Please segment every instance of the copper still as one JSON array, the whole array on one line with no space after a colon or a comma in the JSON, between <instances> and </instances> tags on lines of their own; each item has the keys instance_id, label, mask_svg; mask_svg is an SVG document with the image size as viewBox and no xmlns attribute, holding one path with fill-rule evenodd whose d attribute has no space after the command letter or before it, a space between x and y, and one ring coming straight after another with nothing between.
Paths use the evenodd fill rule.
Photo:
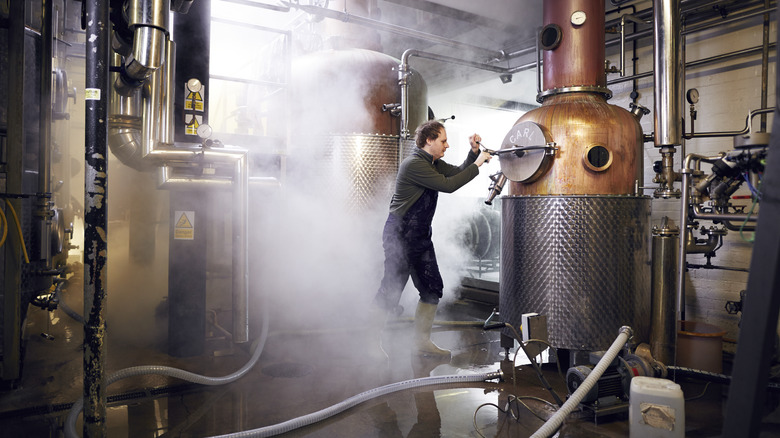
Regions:
<instances>
[{"instance_id":1,"label":"copper still","mask_svg":"<svg viewBox=\"0 0 780 438\"><path fill-rule=\"evenodd\" d=\"M607 103L612 94L606 86L605 55L604 3L587 0L547 0L544 5L544 25L539 38L543 55L543 85L537 99L543 105L523 115L506 135L501 149L528 147L523 152L500 154L501 169L510 181L508 195L502 198L502 236L500 286L500 312L505 321L519 325L522 314L534 312L547 316L549 340L554 347L576 350L599 350L608 348L615 332L624 324L635 328L635 339L647 339L649 327L649 279L648 256L650 199L634 194L636 181L642 181L642 131L637 117L631 112Z\"/></svg>"},{"instance_id":2,"label":"copper still","mask_svg":"<svg viewBox=\"0 0 780 438\"><path fill-rule=\"evenodd\" d=\"M324 50L301 56L293 62L292 83L292 103L293 131L291 139L291 170L305 166L301 173L328 196L343 195L347 210L355 212L376 209L385 209L390 199L400 159L413 142L401 139L399 109L401 98L397 71L401 61L391 56L376 51L358 48ZM409 115L410 123L415 127L427 119L427 86L418 73L410 77L410 96Z\"/></svg>"}]
</instances>

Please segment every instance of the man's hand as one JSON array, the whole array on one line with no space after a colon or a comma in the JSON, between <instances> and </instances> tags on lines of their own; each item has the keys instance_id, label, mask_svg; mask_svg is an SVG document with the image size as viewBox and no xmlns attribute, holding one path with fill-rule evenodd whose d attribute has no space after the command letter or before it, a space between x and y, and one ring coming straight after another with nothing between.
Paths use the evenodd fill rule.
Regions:
<instances>
[{"instance_id":1,"label":"man's hand","mask_svg":"<svg viewBox=\"0 0 780 438\"><path fill-rule=\"evenodd\" d=\"M481 137L477 134L476 133L469 137L469 141L471 148L474 153L479 153L479 144L481 141Z\"/></svg>"},{"instance_id":2,"label":"man's hand","mask_svg":"<svg viewBox=\"0 0 780 438\"><path fill-rule=\"evenodd\" d=\"M481 151L480 153L479 151L479 155L475 161L475 163L478 167L482 165L485 162L489 162L491 157L492 157L489 153L485 151Z\"/></svg>"}]
</instances>

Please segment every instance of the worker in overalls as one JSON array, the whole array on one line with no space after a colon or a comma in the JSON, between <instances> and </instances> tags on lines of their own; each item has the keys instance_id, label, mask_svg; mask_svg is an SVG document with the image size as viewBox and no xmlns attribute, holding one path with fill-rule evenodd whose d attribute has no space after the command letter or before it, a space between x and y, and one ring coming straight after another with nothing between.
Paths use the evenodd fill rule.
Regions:
<instances>
[{"instance_id":1,"label":"worker in overalls","mask_svg":"<svg viewBox=\"0 0 780 438\"><path fill-rule=\"evenodd\" d=\"M480 136L476 134L469 137L471 148L465 161L459 166L450 165L441 159L449 147L445 128L439 121L431 120L420 125L415 133L416 150L402 162L397 176L395 190L390 205L390 212L383 230L383 245L385 257L383 279L373 302L380 310L377 323L382 328L388 313L397 315L402 312L398 305L403 290L410 276L420 296L415 315L415 346L420 353L427 356L449 356L450 352L435 345L430 338L431 331L438 302L442 297L443 285L432 241L432 222L437 203L438 192L452 193L476 177L482 164L490 159L490 154L479 149Z\"/></svg>"}]
</instances>

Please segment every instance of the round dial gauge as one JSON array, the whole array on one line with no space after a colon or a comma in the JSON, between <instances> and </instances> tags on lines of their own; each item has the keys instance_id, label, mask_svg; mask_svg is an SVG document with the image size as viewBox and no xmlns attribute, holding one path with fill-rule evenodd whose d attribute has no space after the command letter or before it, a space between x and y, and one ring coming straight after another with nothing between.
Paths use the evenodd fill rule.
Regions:
<instances>
[{"instance_id":1,"label":"round dial gauge","mask_svg":"<svg viewBox=\"0 0 780 438\"><path fill-rule=\"evenodd\" d=\"M579 26L585 23L587 17L585 12L581 10L580 10L573 12L570 19L572 24L576 26Z\"/></svg>"},{"instance_id":2,"label":"round dial gauge","mask_svg":"<svg viewBox=\"0 0 780 438\"><path fill-rule=\"evenodd\" d=\"M687 91L686 96L688 102L692 105L697 103L699 99L699 93L697 89L696 88L692 88Z\"/></svg>"},{"instance_id":3,"label":"round dial gauge","mask_svg":"<svg viewBox=\"0 0 780 438\"><path fill-rule=\"evenodd\" d=\"M204 124L199 125L196 130L197 135L201 138L206 139L212 136L213 131L210 125L204 123Z\"/></svg>"}]
</instances>

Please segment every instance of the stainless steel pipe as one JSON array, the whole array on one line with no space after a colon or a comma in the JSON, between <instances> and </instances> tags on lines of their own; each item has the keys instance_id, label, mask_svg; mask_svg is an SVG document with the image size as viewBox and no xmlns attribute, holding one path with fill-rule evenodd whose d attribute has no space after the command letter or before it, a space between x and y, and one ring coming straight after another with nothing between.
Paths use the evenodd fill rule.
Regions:
<instances>
[{"instance_id":1,"label":"stainless steel pipe","mask_svg":"<svg viewBox=\"0 0 780 438\"><path fill-rule=\"evenodd\" d=\"M681 112L682 81L684 72L681 59L680 6L680 0L654 0L653 6L654 22L654 87L655 109L655 146L659 147L680 145L682 141Z\"/></svg>"},{"instance_id":2,"label":"stainless steel pipe","mask_svg":"<svg viewBox=\"0 0 780 438\"><path fill-rule=\"evenodd\" d=\"M248 298L249 294L248 275L248 159L246 150L228 147L207 149L197 144L174 144L173 123L174 73L175 43L167 39L163 67L155 71L148 79L148 86L144 88L144 95L137 93L130 97L112 96L112 121L122 123L111 125L111 150L132 167L146 170L159 167L161 187L173 188L189 183L200 184L215 188L231 188L233 201L232 230L233 252L232 256L233 276L233 343L243 343L248 341ZM171 180L170 167L211 164L231 169L231 177L228 182L220 177Z\"/></svg>"},{"instance_id":3,"label":"stainless steel pipe","mask_svg":"<svg viewBox=\"0 0 780 438\"><path fill-rule=\"evenodd\" d=\"M676 320L685 320L685 278L686 266L687 246L679 243L678 248L677 288ZM680 223L680 230L687 230L688 224L688 199L690 195L691 173L690 169L684 166L681 170L682 181L681 184L681 200Z\"/></svg>"}]
</instances>

